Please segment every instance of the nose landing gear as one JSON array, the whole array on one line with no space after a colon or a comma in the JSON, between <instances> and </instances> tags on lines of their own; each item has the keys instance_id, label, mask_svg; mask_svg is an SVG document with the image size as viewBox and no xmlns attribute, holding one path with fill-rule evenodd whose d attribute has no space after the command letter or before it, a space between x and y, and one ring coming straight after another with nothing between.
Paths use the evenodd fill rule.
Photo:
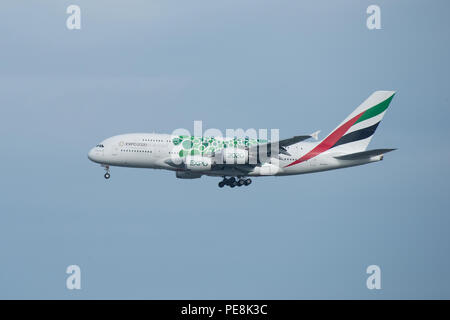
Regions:
<instances>
[{"instance_id":1,"label":"nose landing gear","mask_svg":"<svg viewBox=\"0 0 450 320\"><path fill-rule=\"evenodd\" d=\"M106 173L104 174L104 178L107 179L111 178L110 177L109 169L109 165L104 165L104 166Z\"/></svg>"},{"instance_id":2,"label":"nose landing gear","mask_svg":"<svg viewBox=\"0 0 450 320\"><path fill-rule=\"evenodd\" d=\"M227 185L228 186L232 188L236 187L236 186L240 187L245 185L246 186L250 185L252 181L250 178L244 179L241 178L237 179L234 177L228 178L228 179L224 176L222 181L220 181L218 185L220 189Z\"/></svg>"}]
</instances>

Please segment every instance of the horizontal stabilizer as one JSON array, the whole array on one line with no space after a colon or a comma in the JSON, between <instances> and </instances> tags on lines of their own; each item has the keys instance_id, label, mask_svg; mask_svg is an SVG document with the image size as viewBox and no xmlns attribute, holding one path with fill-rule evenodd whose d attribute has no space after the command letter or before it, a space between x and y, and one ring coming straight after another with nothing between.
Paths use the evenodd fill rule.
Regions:
<instances>
[{"instance_id":1,"label":"horizontal stabilizer","mask_svg":"<svg viewBox=\"0 0 450 320\"><path fill-rule=\"evenodd\" d=\"M397 149L373 149L375 150L370 150L361 152L353 153L340 156L335 156L334 158L341 160L355 160L369 158L375 156L383 155L384 154L395 150Z\"/></svg>"}]
</instances>

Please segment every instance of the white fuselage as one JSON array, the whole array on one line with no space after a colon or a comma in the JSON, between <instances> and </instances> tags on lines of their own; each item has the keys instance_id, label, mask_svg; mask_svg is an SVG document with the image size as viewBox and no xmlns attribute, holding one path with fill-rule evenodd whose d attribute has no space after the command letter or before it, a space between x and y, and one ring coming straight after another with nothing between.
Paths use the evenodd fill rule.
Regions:
<instances>
[{"instance_id":1,"label":"white fuselage","mask_svg":"<svg viewBox=\"0 0 450 320\"><path fill-rule=\"evenodd\" d=\"M163 169L175 171L190 171L185 168L175 167L167 163L167 159L176 159L181 160L177 146L174 146L173 140L178 137L166 134L160 134L134 133L114 136L105 140L95 147L90 150L88 156L90 160L105 166L115 166L141 168ZM376 156L364 159L352 160L339 160L334 157L346 153L334 150L329 150L303 162L294 165L288 166L290 164L312 150L319 142L303 142L305 141L286 147L289 156L281 154L276 158L272 158L270 162L262 165L255 166L251 171L243 172L232 167L219 170L215 170L197 171L196 174L212 176L260 176L283 175L294 175L335 169L360 165L376 161L382 160L382 156Z\"/></svg>"}]
</instances>

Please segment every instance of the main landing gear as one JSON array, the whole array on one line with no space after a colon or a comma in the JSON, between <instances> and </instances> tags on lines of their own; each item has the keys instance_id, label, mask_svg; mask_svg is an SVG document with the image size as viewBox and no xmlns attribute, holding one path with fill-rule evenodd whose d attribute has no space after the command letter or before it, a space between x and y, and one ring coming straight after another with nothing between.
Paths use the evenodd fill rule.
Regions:
<instances>
[{"instance_id":1,"label":"main landing gear","mask_svg":"<svg viewBox=\"0 0 450 320\"><path fill-rule=\"evenodd\" d=\"M253 181L249 178L245 179L241 178L237 179L234 177L228 178L228 180L225 176L224 179L217 185L221 188L222 188L227 185L233 188L237 186L239 187L244 185L247 186L251 184L252 182Z\"/></svg>"},{"instance_id":2,"label":"main landing gear","mask_svg":"<svg viewBox=\"0 0 450 320\"><path fill-rule=\"evenodd\" d=\"M110 177L109 169L109 165L105 165L104 167L106 172L104 175L105 180L106 179L109 179Z\"/></svg>"}]
</instances>

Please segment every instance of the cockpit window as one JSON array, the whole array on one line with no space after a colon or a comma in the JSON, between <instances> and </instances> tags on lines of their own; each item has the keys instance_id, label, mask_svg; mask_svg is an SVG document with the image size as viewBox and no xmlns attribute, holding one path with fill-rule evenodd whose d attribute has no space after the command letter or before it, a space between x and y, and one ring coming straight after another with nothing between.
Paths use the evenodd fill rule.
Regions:
<instances>
[{"instance_id":1,"label":"cockpit window","mask_svg":"<svg viewBox=\"0 0 450 320\"><path fill-rule=\"evenodd\" d=\"M104 148L104 145L103 144L99 144L95 147Z\"/></svg>"}]
</instances>

